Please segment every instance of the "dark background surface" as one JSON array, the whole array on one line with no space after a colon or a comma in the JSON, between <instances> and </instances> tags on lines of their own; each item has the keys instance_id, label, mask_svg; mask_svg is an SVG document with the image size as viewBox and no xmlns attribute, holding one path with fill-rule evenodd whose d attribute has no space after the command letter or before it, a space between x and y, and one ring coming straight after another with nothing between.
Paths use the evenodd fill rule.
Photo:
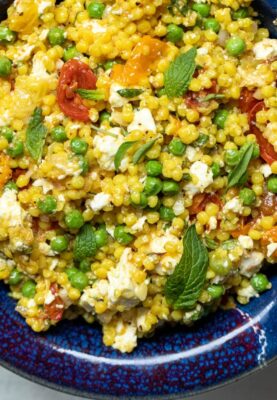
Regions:
<instances>
[{"instance_id":1,"label":"dark background surface","mask_svg":"<svg viewBox=\"0 0 277 400\"><path fill-rule=\"evenodd\" d=\"M269 366L261 370L238 382L233 383L219 389L200 395L190 398L193 400L277 400L277 361ZM0 400L77 400L81 398L72 396L57 392L28 381L0 367Z\"/></svg>"}]
</instances>

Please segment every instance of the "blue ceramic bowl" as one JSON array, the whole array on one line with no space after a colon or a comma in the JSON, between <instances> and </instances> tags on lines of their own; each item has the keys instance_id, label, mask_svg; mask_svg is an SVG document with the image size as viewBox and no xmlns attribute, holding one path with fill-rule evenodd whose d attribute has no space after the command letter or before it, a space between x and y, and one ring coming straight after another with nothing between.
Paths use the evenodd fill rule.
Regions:
<instances>
[{"instance_id":1,"label":"blue ceramic bowl","mask_svg":"<svg viewBox=\"0 0 277 400\"><path fill-rule=\"evenodd\" d=\"M133 399L137 397L173 399L183 398L190 394L204 391L246 375L267 364L277 356L277 276L272 277L273 288L246 306L225 312L219 311L191 329L180 327L162 330L150 339L140 341L137 349L131 355L124 355L103 345L100 328L96 325L91 326L80 320L63 322L45 334L36 334L30 330L19 315L14 311L15 303L8 295L8 289L0 283L0 364L29 379L58 390L94 399L111 399L116 398ZM277 0L257 2L257 8L263 17L264 24L270 28L271 34L277 36L272 22L277 16Z\"/></svg>"}]
</instances>

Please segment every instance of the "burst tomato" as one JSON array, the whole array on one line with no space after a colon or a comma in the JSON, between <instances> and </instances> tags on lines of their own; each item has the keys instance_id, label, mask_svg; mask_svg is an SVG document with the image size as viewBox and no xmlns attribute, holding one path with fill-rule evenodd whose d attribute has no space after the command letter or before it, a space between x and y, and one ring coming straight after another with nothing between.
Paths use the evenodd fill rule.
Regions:
<instances>
[{"instance_id":1,"label":"burst tomato","mask_svg":"<svg viewBox=\"0 0 277 400\"><path fill-rule=\"evenodd\" d=\"M57 95L58 103L63 113L73 119L85 122L89 121L89 110L83 103L81 97L76 93L76 89L80 88L85 89L95 89L97 79L95 75L89 67L89 66L82 62L75 59L71 59L64 64L61 70L57 91Z\"/></svg>"},{"instance_id":2,"label":"burst tomato","mask_svg":"<svg viewBox=\"0 0 277 400\"><path fill-rule=\"evenodd\" d=\"M44 307L45 312L48 318L53 321L58 321L62 319L63 313L65 308L64 303L60 296L57 295L58 291L58 287L57 284L52 284L50 288L51 293L55 296L55 298L50 304L46 304Z\"/></svg>"}]
</instances>

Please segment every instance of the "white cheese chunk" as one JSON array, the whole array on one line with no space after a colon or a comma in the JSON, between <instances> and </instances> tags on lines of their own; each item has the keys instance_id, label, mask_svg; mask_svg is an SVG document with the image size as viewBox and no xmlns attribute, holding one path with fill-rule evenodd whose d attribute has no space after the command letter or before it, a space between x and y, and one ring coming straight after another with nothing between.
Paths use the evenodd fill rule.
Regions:
<instances>
[{"instance_id":1,"label":"white cheese chunk","mask_svg":"<svg viewBox=\"0 0 277 400\"><path fill-rule=\"evenodd\" d=\"M15 190L5 190L0 198L0 226L8 228L23 225L23 222L26 215L25 211L17 200L17 194Z\"/></svg>"},{"instance_id":2,"label":"white cheese chunk","mask_svg":"<svg viewBox=\"0 0 277 400\"><path fill-rule=\"evenodd\" d=\"M124 353L126 352L130 352L136 347L137 343L136 327L134 323L123 323L120 319L117 323L116 328L116 333L114 342L112 346L114 348Z\"/></svg>"},{"instance_id":3,"label":"white cheese chunk","mask_svg":"<svg viewBox=\"0 0 277 400\"><path fill-rule=\"evenodd\" d=\"M96 194L92 200L88 202L91 209L95 212L97 212L110 205L111 195L103 192L100 193Z\"/></svg>"},{"instance_id":4,"label":"white cheese chunk","mask_svg":"<svg viewBox=\"0 0 277 400\"><path fill-rule=\"evenodd\" d=\"M137 110L134 113L134 118L131 124L127 127L127 131L130 132L136 130L149 131L156 132L156 125L151 112L150 109L146 108L141 108L143 109Z\"/></svg>"},{"instance_id":5,"label":"white cheese chunk","mask_svg":"<svg viewBox=\"0 0 277 400\"><path fill-rule=\"evenodd\" d=\"M254 288L250 285L245 288L243 288L239 289L237 293L238 293L239 296L246 297L248 299L252 298L253 297L259 297L259 295Z\"/></svg>"},{"instance_id":6,"label":"white cheese chunk","mask_svg":"<svg viewBox=\"0 0 277 400\"><path fill-rule=\"evenodd\" d=\"M170 233L170 230L166 230L168 231L162 236L154 236L149 245L149 251L153 253L160 254L166 253L166 251L165 247L167 243L176 243L176 245L179 241L177 237Z\"/></svg>"},{"instance_id":7,"label":"white cheese chunk","mask_svg":"<svg viewBox=\"0 0 277 400\"><path fill-rule=\"evenodd\" d=\"M217 224L218 222L215 216L211 216L209 219L208 226L209 224L209 230L215 230L217 228Z\"/></svg>"},{"instance_id":8,"label":"white cheese chunk","mask_svg":"<svg viewBox=\"0 0 277 400\"><path fill-rule=\"evenodd\" d=\"M241 260L239 267L241 274L247 277L251 277L253 275L258 272L261 267L264 257L263 253L255 251L253 251L253 252L249 254L244 256Z\"/></svg>"},{"instance_id":9,"label":"white cheese chunk","mask_svg":"<svg viewBox=\"0 0 277 400\"><path fill-rule=\"evenodd\" d=\"M115 137L110 135L95 135L93 142L94 147L100 152L100 156L96 157L101 168L105 170L115 170L114 161L114 157L119 147L124 141L124 137L121 133L120 128L112 128L108 130L116 135Z\"/></svg>"},{"instance_id":10,"label":"white cheese chunk","mask_svg":"<svg viewBox=\"0 0 277 400\"><path fill-rule=\"evenodd\" d=\"M52 290L49 290L46 295L45 299L44 304L48 305L52 303L55 299L55 295L50 291Z\"/></svg>"},{"instance_id":11,"label":"white cheese chunk","mask_svg":"<svg viewBox=\"0 0 277 400\"><path fill-rule=\"evenodd\" d=\"M124 89L126 88L116 83L113 83L110 87L110 91L109 102L111 106L112 107L116 108L123 107L128 101L129 100L119 95L118 90Z\"/></svg>"},{"instance_id":12,"label":"white cheese chunk","mask_svg":"<svg viewBox=\"0 0 277 400\"><path fill-rule=\"evenodd\" d=\"M243 248L246 249L252 249L254 245L252 238L248 237L250 236L245 235L241 235L238 237L238 241Z\"/></svg>"},{"instance_id":13,"label":"white cheese chunk","mask_svg":"<svg viewBox=\"0 0 277 400\"><path fill-rule=\"evenodd\" d=\"M166 254L162 256L158 265L156 266L155 271L158 275L171 275L179 261L180 257L181 256L173 257Z\"/></svg>"},{"instance_id":14,"label":"white cheese chunk","mask_svg":"<svg viewBox=\"0 0 277 400\"><path fill-rule=\"evenodd\" d=\"M191 165L190 170L190 174L195 177L196 177L197 181L197 183L191 183L193 182L188 183L185 187L185 191L190 195L193 196L197 193L201 192L202 193L213 181L213 176L212 172L206 164L200 161L196 161Z\"/></svg>"},{"instance_id":15,"label":"white cheese chunk","mask_svg":"<svg viewBox=\"0 0 277 400\"><path fill-rule=\"evenodd\" d=\"M43 0L41 1L42 0L38 1L38 12L39 14L43 14L44 11L49 8L53 5L53 1L49 0Z\"/></svg>"},{"instance_id":16,"label":"white cheese chunk","mask_svg":"<svg viewBox=\"0 0 277 400\"><path fill-rule=\"evenodd\" d=\"M178 216L182 214L185 211L184 198L182 194L179 194L174 204L173 205L173 210L175 215Z\"/></svg>"},{"instance_id":17,"label":"white cheese chunk","mask_svg":"<svg viewBox=\"0 0 277 400\"><path fill-rule=\"evenodd\" d=\"M136 223L131 226L130 229L133 232L138 232L142 231L145 223L147 219L147 217L145 216L143 216L139 218Z\"/></svg>"},{"instance_id":18,"label":"white cheese chunk","mask_svg":"<svg viewBox=\"0 0 277 400\"><path fill-rule=\"evenodd\" d=\"M241 214L243 211L243 206L241 201L238 197L234 197L234 198L230 200L224 205L223 209L223 213L228 213L226 212L232 211L232 212Z\"/></svg>"},{"instance_id":19,"label":"white cheese chunk","mask_svg":"<svg viewBox=\"0 0 277 400\"><path fill-rule=\"evenodd\" d=\"M39 79L48 79L49 77L49 75L46 69L44 62L43 56L39 53L38 53L33 57L33 61L31 75Z\"/></svg>"},{"instance_id":20,"label":"white cheese chunk","mask_svg":"<svg viewBox=\"0 0 277 400\"><path fill-rule=\"evenodd\" d=\"M266 164L263 164L260 168L261 173L262 173L265 178L269 177L272 173L272 171L270 165Z\"/></svg>"},{"instance_id":21,"label":"white cheese chunk","mask_svg":"<svg viewBox=\"0 0 277 400\"><path fill-rule=\"evenodd\" d=\"M261 41L255 44L253 48L254 55L257 60L265 60L273 58L277 55L277 39L272 39L266 38Z\"/></svg>"},{"instance_id":22,"label":"white cheese chunk","mask_svg":"<svg viewBox=\"0 0 277 400\"><path fill-rule=\"evenodd\" d=\"M80 305L88 312L92 312L94 313L95 308L95 304L99 301L103 301L104 297L107 296L108 290L108 281L103 279L102 279L95 282L92 288L86 288L83 293L80 299Z\"/></svg>"},{"instance_id":23,"label":"white cheese chunk","mask_svg":"<svg viewBox=\"0 0 277 400\"><path fill-rule=\"evenodd\" d=\"M277 249L277 243L269 243L271 244L267 245L267 257L271 257Z\"/></svg>"},{"instance_id":24,"label":"white cheese chunk","mask_svg":"<svg viewBox=\"0 0 277 400\"><path fill-rule=\"evenodd\" d=\"M195 157L197 152L195 148L191 146L187 146L186 151L186 156L190 162L194 162L195 161Z\"/></svg>"},{"instance_id":25,"label":"white cheese chunk","mask_svg":"<svg viewBox=\"0 0 277 400\"><path fill-rule=\"evenodd\" d=\"M50 191L54 189L54 188L53 184L46 179L45 178L41 178L36 180L32 183L33 186L38 187L42 187L43 193L46 194Z\"/></svg>"},{"instance_id":26,"label":"white cheese chunk","mask_svg":"<svg viewBox=\"0 0 277 400\"><path fill-rule=\"evenodd\" d=\"M94 34L101 33L105 33L107 29L107 27L102 24L98 21L94 19L95 20L91 19L93 20L89 20L81 23L82 28L86 28L91 30Z\"/></svg>"}]
</instances>

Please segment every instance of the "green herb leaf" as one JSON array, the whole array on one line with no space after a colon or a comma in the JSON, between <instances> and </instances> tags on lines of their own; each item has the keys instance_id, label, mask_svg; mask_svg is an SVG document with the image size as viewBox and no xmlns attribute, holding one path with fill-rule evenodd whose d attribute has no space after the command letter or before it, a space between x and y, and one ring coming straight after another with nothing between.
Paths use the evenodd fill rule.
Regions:
<instances>
[{"instance_id":1,"label":"green herb leaf","mask_svg":"<svg viewBox=\"0 0 277 400\"><path fill-rule=\"evenodd\" d=\"M168 11L173 15L179 12L182 15L186 15L186 14L188 10L187 0L171 0L170 3L167 8L168 8Z\"/></svg>"},{"instance_id":2,"label":"green herb leaf","mask_svg":"<svg viewBox=\"0 0 277 400\"><path fill-rule=\"evenodd\" d=\"M204 243L207 248L213 250L217 248L218 247L218 243L214 240L210 238L207 235L204 239Z\"/></svg>"},{"instance_id":3,"label":"green herb leaf","mask_svg":"<svg viewBox=\"0 0 277 400\"><path fill-rule=\"evenodd\" d=\"M117 90L117 92L121 97L128 98L132 98L136 97L145 91L143 89L129 88L125 88L127 89L123 89Z\"/></svg>"},{"instance_id":4,"label":"green herb leaf","mask_svg":"<svg viewBox=\"0 0 277 400\"><path fill-rule=\"evenodd\" d=\"M228 177L228 184L227 188L233 187L233 186L237 185L242 177L247 171L248 165L251 160L254 149L254 143L248 143L245 147L245 149L243 153L239 162L230 173Z\"/></svg>"},{"instance_id":5,"label":"green herb leaf","mask_svg":"<svg viewBox=\"0 0 277 400\"><path fill-rule=\"evenodd\" d=\"M98 90L79 89L76 89L76 93L78 93L83 99L99 101L102 100L104 100L105 96L105 95L102 91Z\"/></svg>"},{"instance_id":6,"label":"green herb leaf","mask_svg":"<svg viewBox=\"0 0 277 400\"><path fill-rule=\"evenodd\" d=\"M86 258L92 257L96 254L97 248L94 229L91 224L87 223L80 229L80 230L76 238L74 243L73 250L74 259L78 261L81 261Z\"/></svg>"},{"instance_id":7,"label":"green herb leaf","mask_svg":"<svg viewBox=\"0 0 277 400\"><path fill-rule=\"evenodd\" d=\"M26 132L26 147L31 157L36 161L40 159L42 155L43 147L44 146L47 133L47 129L42 122L43 119L42 114L42 108L36 108L33 113L32 117L30 118L28 126Z\"/></svg>"},{"instance_id":8,"label":"green herb leaf","mask_svg":"<svg viewBox=\"0 0 277 400\"><path fill-rule=\"evenodd\" d=\"M191 225L187 230L184 236L183 243L183 253L180 261L175 268L173 274L168 277L165 287L165 294L167 302L176 309L190 309L194 307L200 295L205 283L208 264L208 252L202 241L196 233L195 225Z\"/></svg>"},{"instance_id":9,"label":"green herb leaf","mask_svg":"<svg viewBox=\"0 0 277 400\"><path fill-rule=\"evenodd\" d=\"M139 148L134 154L132 160L134 164L137 164L148 151L153 146L157 139L157 138L148 142Z\"/></svg>"},{"instance_id":10,"label":"green herb leaf","mask_svg":"<svg viewBox=\"0 0 277 400\"><path fill-rule=\"evenodd\" d=\"M201 133L200 134L198 138L193 144L194 146L198 146L200 147L204 145L208 142L209 138L209 136L205 134Z\"/></svg>"},{"instance_id":11,"label":"green herb leaf","mask_svg":"<svg viewBox=\"0 0 277 400\"><path fill-rule=\"evenodd\" d=\"M214 99L216 100L217 99L221 99L225 98L225 95L223 94L213 93L211 93L206 96L198 100L201 102L207 102Z\"/></svg>"},{"instance_id":12,"label":"green herb leaf","mask_svg":"<svg viewBox=\"0 0 277 400\"><path fill-rule=\"evenodd\" d=\"M91 124L91 127L98 132L102 134L108 135L112 137L117 138L118 136L118 135L105 129L100 128L93 124Z\"/></svg>"},{"instance_id":13,"label":"green herb leaf","mask_svg":"<svg viewBox=\"0 0 277 400\"><path fill-rule=\"evenodd\" d=\"M124 156L128 149L136 143L138 142L136 141L127 141L123 143L122 143L116 152L114 160L115 170L118 171L122 160Z\"/></svg>"},{"instance_id":14,"label":"green herb leaf","mask_svg":"<svg viewBox=\"0 0 277 400\"><path fill-rule=\"evenodd\" d=\"M195 71L196 66L195 59L197 52L196 48L192 48L184 54L180 54L170 65L168 69L165 73L165 89L166 93L169 98L180 97L186 92L193 75Z\"/></svg>"}]
</instances>

